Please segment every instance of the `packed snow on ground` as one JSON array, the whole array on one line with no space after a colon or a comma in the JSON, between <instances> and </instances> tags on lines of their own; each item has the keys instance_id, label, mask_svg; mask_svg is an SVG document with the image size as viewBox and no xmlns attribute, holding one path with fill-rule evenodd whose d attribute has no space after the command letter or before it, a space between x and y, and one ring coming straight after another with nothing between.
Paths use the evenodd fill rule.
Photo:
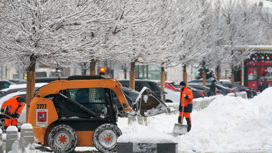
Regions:
<instances>
[{"instance_id":1,"label":"packed snow on ground","mask_svg":"<svg viewBox=\"0 0 272 153\"><path fill-rule=\"evenodd\" d=\"M272 87L270 87L254 98L249 100L238 97L223 96L217 97L212 101L208 107L200 111L195 111L191 114L192 118L192 130L185 135L175 137L171 135L175 123L177 123L178 114L170 114L172 115L163 114L152 117L148 117L148 126L141 125L136 122L134 122L128 125L128 118L118 118L118 126L121 130L123 134L119 137L118 142L138 142L149 143L174 142L178 143L178 148L179 152L236 152L260 152L265 153L271 152L272 148ZM94 147L77 147L76 152L96 150Z\"/></svg>"}]
</instances>

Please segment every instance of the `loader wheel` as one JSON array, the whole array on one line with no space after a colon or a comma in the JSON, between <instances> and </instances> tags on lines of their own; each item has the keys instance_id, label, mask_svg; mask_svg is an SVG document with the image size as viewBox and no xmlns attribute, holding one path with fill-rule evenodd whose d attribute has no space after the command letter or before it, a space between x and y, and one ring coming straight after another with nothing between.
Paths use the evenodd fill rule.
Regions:
<instances>
[{"instance_id":1,"label":"loader wheel","mask_svg":"<svg viewBox=\"0 0 272 153\"><path fill-rule=\"evenodd\" d=\"M116 151L117 147L117 139L122 133L121 131L116 125L107 123L101 125L94 131L93 138L93 142L97 150L101 151L102 152L112 152Z\"/></svg>"},{"instance_id":2,"label":"loader wheel","mask_svg":"<svg viewBox=\"0 0 272 153\"><path fill-rule=\"evenodd\" d=\"M53 151L57 153L61 153L66 152L66 153L70 152L74 150L76 146L78 141L78 137L75 130L71 127L68 125L62 124L55 127L49 132L48 139L48 144Z\"/></svg>"}]
</instances>

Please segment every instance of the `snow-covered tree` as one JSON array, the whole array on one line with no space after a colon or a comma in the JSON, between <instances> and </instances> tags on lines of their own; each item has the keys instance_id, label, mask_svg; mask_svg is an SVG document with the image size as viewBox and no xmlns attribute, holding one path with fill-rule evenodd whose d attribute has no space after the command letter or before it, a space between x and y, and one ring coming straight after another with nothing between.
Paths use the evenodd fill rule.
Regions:
<instances>
[{"instance_id":1,"label":"snow-covered tree","mask_svg":"<svg viewBox=\"0 0 272 153\"><path fill-rule=\"evenodd\" d=\"M96 2L98 1L73 0L69 1L61 0L56 1L52 0L21 0L19 1L3 1L2 5L0 22L1 40L1 62L18 63L25 66L28 71L27 90L27 101L29 105L30 99L34 93L34 84L35 66L37 62L47 65L67 65L74 61L84 60L85 54L82 49L74 49L82 47L80 44L76 43L78 38L85 34L86 30L90 24L101 18L105 14L100 14L100 8L102 1Z\"/></svg>"}]
</instances>

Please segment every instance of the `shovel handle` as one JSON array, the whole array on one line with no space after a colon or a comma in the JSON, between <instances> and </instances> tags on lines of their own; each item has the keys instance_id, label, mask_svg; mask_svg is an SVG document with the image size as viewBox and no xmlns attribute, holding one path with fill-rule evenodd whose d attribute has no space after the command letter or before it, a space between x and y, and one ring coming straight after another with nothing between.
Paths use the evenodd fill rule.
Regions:
<instances>
[{"instance_id":1,"label":"shovel handle","mask_svg":"<svg viewBox=\"0 0 272 153\"><path fill-rule=\"evenodd\" d=\"M2 113L2 115L4 115L10 118L15 121L16 121L20 124L22 125L22 123L18 121L18 118L17 120L12 117L9 115Z\"/></svg>"},{"instance_id":2,"label":"shovel handle","mask_svg":"<svg viewBox=\"0 0 272 153\"><path fill-rule=\"evenodd\" d=\"M181 96L183 97L183 103L182 112L182 116L181 120L183 120L184 109L185 101L185 97Z\"/></svg>"}]
</instances>

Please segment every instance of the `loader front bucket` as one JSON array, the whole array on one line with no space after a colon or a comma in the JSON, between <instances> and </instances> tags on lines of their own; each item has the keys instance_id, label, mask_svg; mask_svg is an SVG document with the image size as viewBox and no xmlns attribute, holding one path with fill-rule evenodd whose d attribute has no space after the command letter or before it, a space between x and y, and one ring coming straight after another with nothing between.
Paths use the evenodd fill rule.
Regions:
<instances>
[{"instance_id":1,"label":"loader front bucket","mask_svg":"<svg viewBox=\"0 0 272 153\"><path fill-rule=\"evenodd\" d=\"M136 105L136 112L138 116L143 116L147 117L150 116L154 116L162 113L166 113L167 109L167 107L165 103L152 92L149 88L145 87L141 90L141 91L134 105Z\"/></svg>"}]
</instances>

